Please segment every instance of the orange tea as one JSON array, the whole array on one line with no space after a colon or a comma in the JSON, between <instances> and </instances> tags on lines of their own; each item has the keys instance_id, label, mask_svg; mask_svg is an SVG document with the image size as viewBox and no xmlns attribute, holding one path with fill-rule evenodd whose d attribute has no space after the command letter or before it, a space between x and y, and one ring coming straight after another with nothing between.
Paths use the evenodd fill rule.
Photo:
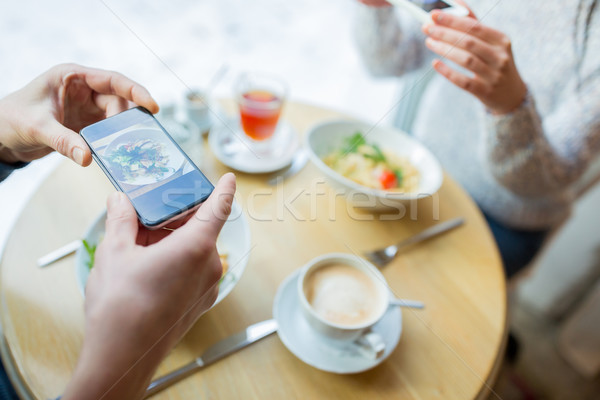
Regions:
<instances>
[{"instance_id":1,"label":"orange tea","mask_svg":"<svg viewBox=\"0 0 600 400\"><path fill-rule=\"evenodd\" d=\"M270 138L274 133L277 125L283 103L283 99L267 90L255 89L257 90L250 90L241 94L239 101L241 125L244 131L250 138L260 141Z\"/></svg>"}]
</instances>

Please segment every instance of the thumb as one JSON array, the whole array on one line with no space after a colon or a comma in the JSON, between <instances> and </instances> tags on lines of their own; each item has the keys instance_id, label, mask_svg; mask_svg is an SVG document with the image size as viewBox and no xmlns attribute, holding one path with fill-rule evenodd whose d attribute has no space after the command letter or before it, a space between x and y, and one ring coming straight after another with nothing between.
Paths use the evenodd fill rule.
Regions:
<instances>
[{"instance_id":1,"label":"thumb","mask_svg":"<svg viewBox=\"0 0 600 400\"><path fill-rule=\"evenodd\" d=\"M216 240L223 226L231 212L233 200L236 188L236 179L234 173L227 173L221 177L215 188L209 197L200 207L194 216L187 221L182 227L178 229L168 237L175 241L182 240L186 236L195 240L199 237L207 236Z\"/></svg>"},{"instance_id":2,"label":"thumb","mask_svg":"<svg viewBox=\"0 0 600 400\"><path fill-rule=\"evenodd\" d=\"M231 213L234 196L236 189L236 176L232 173L227 173L221 177L210 196L198 210L193 218L185 224L199 231L207 230L213 233L215 240L219 234L221 229Z\"/></svg>"},{"instance_id":3,"label":"thumb","mask_svg":"<svg viewBox=\"0 0 600 400\"><path fill-rule=\"evenodd\" d=\"M121 192L114 192L109 197L107 203L107 216L105 228L106 240L113 241L120 243L128 243L135 244L138 231L138 225L136 212L125 194Z\"/></svg>"},{"instance_id":4,"label":"thumb","mask_svg":"<svg viewBox=\"0 0 600 400\"><path fill-rule=\"evenodd\" d=\"M43 143L65 156L71 159L80 165L85 166L89 165L92 161L91 152L89 148L81 136L77 133L67 128L55 120L52 120L47 127L46 126L41 134L41 138Z\"/></svg>"}]
</instances>

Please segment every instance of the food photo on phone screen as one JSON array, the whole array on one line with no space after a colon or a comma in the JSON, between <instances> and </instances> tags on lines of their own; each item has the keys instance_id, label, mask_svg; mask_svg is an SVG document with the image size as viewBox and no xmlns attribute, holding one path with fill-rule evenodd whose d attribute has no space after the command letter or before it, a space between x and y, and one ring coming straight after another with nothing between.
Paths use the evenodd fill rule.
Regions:
<instances>
[{"instance_id":1,"label":"food photo on phone screen","mask_svg":"<svg viewBox=\"0 0 600 400\"><path fill-rule=\"evenodd\" d=\"M84 128L81 133L91 149L95 160L116 188L124 192L130 199L142 223L152 229L162 226L185 211L189 211L205 200L212 193L213 186L152 115L146 110L138 107L126 111Z\"/></svg>"}]
</instances>

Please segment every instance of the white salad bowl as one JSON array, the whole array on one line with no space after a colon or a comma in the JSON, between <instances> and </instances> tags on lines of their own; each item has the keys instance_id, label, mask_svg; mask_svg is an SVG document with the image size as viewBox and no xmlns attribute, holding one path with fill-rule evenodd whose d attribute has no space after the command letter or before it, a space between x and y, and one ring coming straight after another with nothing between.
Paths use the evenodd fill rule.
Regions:
<instances>
[{"instance_id":1,"label":"white salad bowl","mask_svg":"<svg viewBox=\"0 0 600 400\"><path fill-rule=\"evenodd\" d=\"M334 184L337 189L345 194L347 199L355 206L361 208L383 209L433 195L439 190L443 181L443 172L439 162L433 154L418 141L402 131L387 127L374 126L364 122L348 120L334 120L316 124L307 133L305 137L305 146L311 160ZM405 159L417 169L420 175L418 187L414 192L394 192L367 187L345 177L328 166L322 159L328 155L341 149L346 140L358 132L362 133L367 143L376 145L385 151L390 151Z\"/></svg>"},{"instance_id":2,"label":"white salad bowl","mask_svg":"<svg viewBox=\"0 0 600 400\"><path fill-rule=\"evenodd\" d=\"M248 260L251 247L251 242L249 225L241 207L234 201L231 214L222 229L217 241L217 249L221 255L226 254L229 267L227 272L221 280L218 297L213 306L213 307L225 298L233 289L241 277L246 267ZM75 270L77 283L81 293L85 296L85 287L89 276L90 270L88 266L90 259L89 255L83 245L77 251L75 257ZM85 240L92 245L96 245L104 238L105 226L106 212L102 212L90 226L84 236Z\"/></svg>"}]
</instances>

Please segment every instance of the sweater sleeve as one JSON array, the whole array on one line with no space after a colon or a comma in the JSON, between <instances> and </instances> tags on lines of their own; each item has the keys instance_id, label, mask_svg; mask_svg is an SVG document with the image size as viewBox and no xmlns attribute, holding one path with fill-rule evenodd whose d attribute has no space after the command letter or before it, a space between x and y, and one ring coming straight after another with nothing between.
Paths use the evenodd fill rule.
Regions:
<instances>
[{"instance_id":1,"label":"sweater sleeve","mask_svg":"<svg viewBox=\"0 0 600 400\"><path fill-rule=\"evenodd\" d=\"M16 169L22 168L23 167L27 165L28 163L21 162L14 164L7 164L0 162L0 182L1 182L5 179Z\"/></svg>"},{"instance_id":2,"label":"sweater sleeve","mask_svg":"<svg viewBox=\"0 0 600 400\"><path fill-rule=\"evenodd\" d=\"M502 116L487 115L488 158L492 173L500 183L515 194L528 197L558 193L576 184L590 166L595 164L600 157L600 12L591 13L587 23L587 39L581 55L581 59L576 69L572 91L558 99L551 110L540 113L531 94L527 98L520 108L511 114ZM565 76L556 79L572 79Z\"/></svg>"},{"instance_id":3,"label":"sweater sleeve","mask_svg":"<svg viewBox=\"0 0 600 400\"><path fill-rule=\"evenodd\" d=\"M8 165L1 163L0 164L0 182L7 178L14 169Z\"/></svg>"},{"instance_id":4,"label":"sweater sleeve","mask_svg":"<svg viewBox=\"0 0 600 400\"><path fill-rule=\"evenodd\" d=\"M400 76L423 65L428 60L433 58L433 54L428 51L424 44L425 36L420 29L420 24L412 17L393 7L371 7L357 2L353 30L354 40L360 55L368 71L375 76Z\"/></svg>"},{"instance_id":5,"label":"sweater sleeve","mask_svg":"<svg viewBox=\"0 0 600 400\"><path fill-rule=\"evenodd\" d=\"M0 163L0 182L7 178L10 174L13 171Z\"/></svg>"},{"instance_id":6,"label":"sweater sleeve","mask_svg":"<svg viewBox=\"0 0 600 400\"><path fill-rule=\"evenodd\" d=\"M533 98L529 93L523 104L513 113L501 116L488 115L486 124L488 143L487 149L491 172L500 183L515 194L528 197L551 194L562 191L581 177L588 167L600 154L600 76L593 82L587 82L578 93L564 99L552 113L543 117L538 112Z\"/></svg>"}]
</instances>

